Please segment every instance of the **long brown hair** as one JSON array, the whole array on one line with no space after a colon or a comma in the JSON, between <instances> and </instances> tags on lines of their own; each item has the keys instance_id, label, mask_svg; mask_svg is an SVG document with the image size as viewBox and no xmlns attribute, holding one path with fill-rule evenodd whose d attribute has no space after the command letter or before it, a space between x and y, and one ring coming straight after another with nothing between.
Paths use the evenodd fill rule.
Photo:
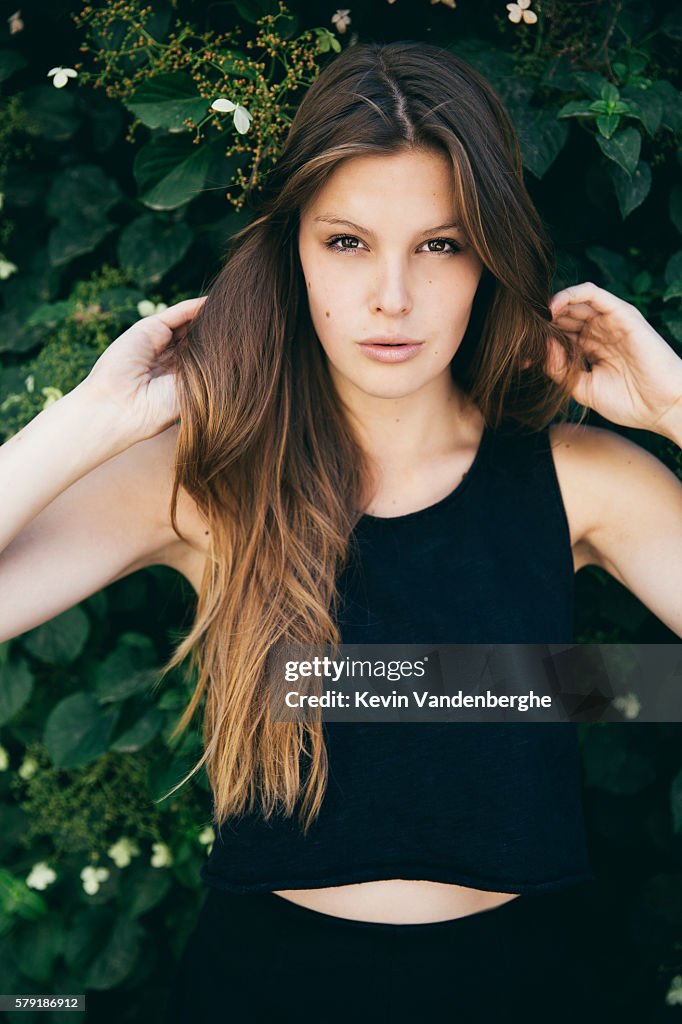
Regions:
<instances>
[{"instance_id":1,"label":"long brown hair","mask_svg":"<svg viewBox=\"0 0 682 1024\"><path fill-rule=\"evenodd\" d=\"M186 488L209 523L210 547L192 628L165 667L166 672L189 656L197 686L171 737L181 734L204 699L204 755L183 782L205 765L214 796L216 825L258 805L266 819L276 812L291 816L299 803L299 820L306 831L320 810L327 779L326 751L320 721L279 722L270 719L265 680L268 651L281 641L336 645L342 641L335 620L336 576L347 561L352 530L360 514L368 480L367 461L338 400L310 317L297 247L299 212L344 159L416 148L435 148L451 157L458 212L469 241L485 266L467 332L451 365L453 376L493 430L505 421L533 431L566 414L575 373L582 369L581 355L571 338L553 329L566 352L566 380L558 386L544 374L553 268L552 247L523 182L520 152L510 119L496 93L477 72L447 50L421 43L353 45L325 69L305 95L295 117L282 154L250 224L232 237L229 255L211 285L205 306L175 350L181 408L172 504L174 529L179 487Z\"/></svg>"}]
</instances>

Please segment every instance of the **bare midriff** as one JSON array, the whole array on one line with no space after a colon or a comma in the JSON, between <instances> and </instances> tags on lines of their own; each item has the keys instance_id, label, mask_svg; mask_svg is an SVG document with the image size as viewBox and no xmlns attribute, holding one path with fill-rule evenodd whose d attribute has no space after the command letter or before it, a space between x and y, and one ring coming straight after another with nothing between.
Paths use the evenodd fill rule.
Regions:
<instances>
[{"instance_id":1,"label":"bare midriff","mask_svg":"<svg viewBox=\"0 0 682 1024\"><path fill-rule=\"evenodd\" d=\"M491 909L516 898L518 893L494 892L453 884L422 880L389 879L330 887L307 889L273 890L275 894L313 911L354 920L395 924L410 924L431 923L448 920Z\"/></svg>"}]
</instances>

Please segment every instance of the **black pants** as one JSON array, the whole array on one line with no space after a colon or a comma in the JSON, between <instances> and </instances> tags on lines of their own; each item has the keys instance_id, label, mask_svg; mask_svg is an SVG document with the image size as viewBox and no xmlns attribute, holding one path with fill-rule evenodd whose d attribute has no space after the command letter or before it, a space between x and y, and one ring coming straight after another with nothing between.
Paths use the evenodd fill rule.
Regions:
<instances>
[{"instance_id":1,"label":"black pants","mask_svg":"<svg viewBox=\"0 0 682 1024\"><path fill-rule=\"evenodd\" d=\"M575 1020L605 1022L628 1019L615 1009L603 973L605 961L598 928L587 922L577 934L570 925L576 893L591 892L590 884L558 893L523 895L492 909L441 922L414 925L360 922L308 910L272 893L238 896L211 888L180 963L169 1007L168 1024L220 1024L224 1022L346 1024L350 1020L375 1024L403 1022L451 1022L455 1024L575 1024Z\"/></svg>"}]
</instances>

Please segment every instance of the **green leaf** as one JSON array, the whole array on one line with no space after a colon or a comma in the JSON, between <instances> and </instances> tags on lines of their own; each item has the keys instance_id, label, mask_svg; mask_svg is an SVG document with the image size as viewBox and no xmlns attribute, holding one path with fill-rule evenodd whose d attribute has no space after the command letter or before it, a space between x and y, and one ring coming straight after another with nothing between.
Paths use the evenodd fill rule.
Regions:
<instances>
[{"instance_id":1,"label":"green leaf","mask_svg":"<svg viewBox=\"0 0 682 1024\"><path fill-rule=\"evenodd\" d=\"M618 88L612 83L607 82L601 87L600 94L601 99L609 103L614 103L618 101L620 96Z\"/></svg>"},{"instance_id":2,"label":"green leaf","mask_svg":"<svg viewBox=\"0 0 682 1024\"><path fill-rule=\"evenodd\" d=\"M89 620L80 607L76 606L57 616L27 633L20 639L25 649L35 657L49 664L64 665L74 661L82 651L89 633Z\"/></svg>"},{"instance_id":3,"label":"green leaf","mask_svg":"<svg viewBox=\"0 0 682 1024\"><path fill-rule=\"evenodd\" d=\"M598 73L586 71L575 71L574 78L577 84L589 95L595 99L600 98L604 87L610 84L605 77Z\"/></svg>"},{"instance_id":4,"label":"green leaf","mask_svg":"<svg viewBox=\"0 0 682 1024\"><path fill-rule=\"evenodd\" d=\"M119 679L113 679L96 685L97 701L101 704L120 702L133 695L143 693L149 693L159 676L159 670L152 668L133 672L128 672Z\"/></svg>"},{"instance_id":5,"label":"green leaf","mask_svg":"<svg viewBox=\"0 0 682 1024\"><path fill-rule=\"evenodd\" d=\"M185 135L176 134L154 138L137 152L133 167L133 172L139 188L141 201L152 209L159 210L174 209L188 202L201 193L214 153L212 146L207 144L195 146Z\"/></svg>"},{"instance_id":6,"label":"green leaf","mask_svg":"<svg viewBox=\"0 0 682 1024\"><path fill-rule=\"evenodd\" d=\"M682 10L676 6L667 12L660 26L660 31L670 38L680 41L682 41Z\"/></svg>"},{"instance_id":7,"label":"green leaf","mask_svg":"<svg viewBox=\"0 0 682 1024\"><path fill-rule=\"evenodd\" d=\"M139 923L122 918L117 918L104 946L91 963L85 977L85 987L99 990L112 988L122 982L132 971L136 965L141 954L141 943L146 934L144 929Z\"/></svg>"},{"instance_id":8,"label":"green leaf","mask_svg":"<svg viewBox=\"0 0 682 1024\"><path fill-rule=\"evenodd\" d=\"M593 117L592 105L586 101L570 101L562 106L558 112L557 118L565 118L573 116Z\"/></svg>"},{"instance_id":9,"label":"green leaf","mask_svg":"<svg viewBox=\"0 0 682 1024\"><path fill-rule=\"evenodd\" d=\"M633 292L638 295L641 295L651 289L653 281L652 276L648 271L642 271L637 274L632 283Z\"/></svg>"},{"instance_id":10,"label":"green leaf","mask_svg":"<svg viewBox=\"0 0 682 1024\"><path fill-rule=\"evenodd\" d=\"M682 234L682 185L676 183L671 190L669 201L669 215L671 220L678 231Z\"/></svg>"},{"instance_id":11,"label":"green leaf","mask_svg":"<svg viewBox=\"0 0 682 1024\"><path fill-rule=\"evenodd\" d=\"M158 670L153 668L157 658L154 646L150 638L142 634L124 633L118 639L118 644L115 650L105 657L98 667L95 678L95 691L98 701L102 703L121 701L134 694L149 690L153 682L158 676Z\"/></svg>"},{"instance_id":12,"label":"green leaf","mask_svg":"<svg viewBox=\"0 0 682 1024\"><path fill-rule=\"evenodd\" d=\"M148 744L159 732L165 721L165 716L155 708L151 708L129 729L111 743L110 749L119 752L136 752Z\"/></svg>"},{"instance_id":13,"label":"green leaf","mask_svg":"<svg viewBox=\"0 0 682 1024\"><path fill-rule=\"evenodd\" d=\"M612 164L609 169L614 185L622 219L624 219L645 200L650 191L652 182L651 168L647 162L640 160L634 174L629 175L618 165Z\"/></svg>"},{"instance_id":14,"label":"green leaf","mask_svg":"<svg viewBox=\"0 0 682 1024\"><path fill-rule=\"evenodd\" d=\"M676 133L682 126L682 95L668 80L659 80L654 82L649 91L660 97L662 104L662 111L661 122L663 126Z\"/></svg>"},{"instance_id":15,"label":"green leaf","mask_svg":"<svg viewBox=\"0 0 682 1024\"><path fill-rule=\"evenodd\" d=\"M95 165L76 165L68 168L55 179L47 198L46 208L49 214L60 219L60 223L51 231L48 243L48 255L52 266L64 266L78 256L91 252L116 227L106 219L106 212L119 201L121 194L117 184Z\"/></svg>"},{"instance_id":16,"label":"green leaf","mask_svg":"<svg viewBox=\"0 0 682 1024\"><path fill-rule=\"evenodd\" d=\"M16 935L13 947L13 959L24 975L32 980L43 983L50 982L55 958L62 952L63 942L63 932L58 918L51 915L32 924L30 930Z\"/></svg>"},{"instance_id":17,"label":"green leaf","mask_svg":"<svg viewBox=\"0 0 682 1024\"><path fill-rule=\"evenodd\" d=\"M200 758L178 757L171 756L167 761L157 758L148 765L148 785L151 799L155 801L167 796L170 790L177 786L194 767ZM167 799L171 802L183 792L182 787ZM163 808L167 807L169 803L164 803ZM197 775L192 778L196 779Z\"/></svg>"},{"instance_id":18,"label":"green leaf","mask_svg":"<svg viewBox=\"0 0 682 1024\"><path fill-rule=\"evenodd\" d=\"M616 114L609 115L604 115L596 117L596 123L599 134L604 138L610 139L620 124L620 117Z\"/></svg>"},{"instance_id":19,"label":"green leaf","mask_svg":"<svg viewBox=\"0 0 682 1024\"><path fill-rule=\"evenodd\" d=\"M143 284L154 284L159 282L166 273L184 257L193 239L192 231L186 223L167 221L154 214L145 214L129 224L121 233L118 244L118 258L121 266L130 268L133 278Z\"/></svg>"},{"instance_id":20,"label":"green leaf","mask_svg":"<svg viewBox=\"0 0 682 1024\"><path fill-rule=\"evenodd\" d=\"M6 50L0 50L0 82L6 81L14 72L27 66L28 62L26 58L20 53L14 50Z\"/></svg>"},{"instance_id":21,"label":"green leaf","mask_svg":"<svg viewBox=\"0 0 682 1024\"><path fill-rule=\"evenodd\" d=\"M207 114L211 101L199 96L194 82L189 76L182 72L159 74L144 82L129 99L125 101L125 105L142 123L151 128L161 128L175 132L183 132L189 130L183 122L189 117L196 125Z\"/></svg>"},{"instance_id":22,"label":"green leaf","mask_svg":"<svg viewBox=\"0 0 682 1024\"><path fill-rule=\"evenodd\" d=\"M598 144L605 156L623 168L628 174L632 174L637 168L641 146L641 135L636 129L629 127L619 132L610 139L605 139L600 136L596 136Z\"/></svg>"},{"instance_id":23,"label":"green leaf","mask_svg":"<svg viewBox=\"0 0 682 1024\"><path fill-rule=\"evenodd\" d=\"M47 720L44 732L44 742L54 767L58 769L67 769L91 763L106 752L114 728L120 712L120 706L101 707L89 693L78 692L62 700L54 707Z\"/></svg>"},{"instance_id":24,"label":"green leaf","mask_svg":"<svg viewBox=\"0 0 682 1024\"><path fill-rule=\"evenodd\" d=\"M228 0L237 10L240 16L247 22L254 23L264 15L277 13L277 7L274 0Z\"/></svg>"},{"instance_id":25,"label":"green leaf","mask_svg":"<svg viewBox=\"0 0 682 1024\"><path fill-rule=\"evenodd\" d=\"M600 246L592 246L587 248L585 254L599 269L605 280L606 286L610 289L617 285L622 285L630 279L632 270L630 263L626 257L619 253Z\"/></svg>"},{"instance_id":26,"label":"green leaf","mask_svg":"<svg viewBox=\"0 0 682 1024\"><path fill-rule=\"evenodd\" d=\"M533 108L526 106L518 106L511 110L519 139L524 166L538 179L542 178L566 144L569 132L568 124L559 122L555 111L547 108Z\"/></svg>"},{"instance_id":27,"label":"green leaf","mask_svg":"<svg viewBox=\"0 0 682 1024\"><path fill-rule=\"evenodd\" d=\"M679 311L671 313L664 312L662 318L670 334L677 342L682 344L682 315Z\"/></svg>"},{"instance_id":28,"label":"green leaf","mask_svg":"<svg viewBox=\"0 0 682 1024\"><path fill-rule=\"evenodd\" d=\"M74 209L70 215L68 221L63 221L52 229L48 241L48 255L52 266L56 267L65 266L77 257L93 251L106 236L115 229L115 224L100 218L83 217L78 209Z\"/></svg>"},{"instance_id":29,"label":"green leaf","mask_svg":"<svg viewBox=\"0 0 682 1024\"><path fill-rule=\"evenodd\" d=\"M639 793L651 785L656 776L655 768L650 758L628 746L623 730L616 732L609 728L589 731L583 750L583 762L585 770L585 780L588 785L619 795Z\"/></svg>"},{"instance_id":30,"label":"green leaf","mask_svg":"<svg viewBox=\"0 0 682 1024\"><path fill-rule=\"evenodd\" d=\"M665 282L669 285L675 283L682 278L682 250L679 250L670 257L665 267L664 276Z\"/></svg>"},{"instance_id":31,"label":"green leaf","mask_svg":"<svg viewBox=\"0 0 682 1024\"><path fill-rule=\"evenodd\" d=\"M622 94L627 100L629 105L638 116L649 136L653 136L661 124L663 113L663 101L661 96L653 87L645 90L629 86L624 89Z\"/></svg>"},{"instance_id":32,"label":"green leaf","mask_svg":"<svg viewBox=\"0 0 682 1024\"><path fill-rule=\"evenodd\" d=\"M99 166L87 164L71 165L55 177L47 197L46 210L50 216L69 221L75 208L83 218L103 219L103 215L121 199L121 192L115 181L106 175Z\"/></svg>"},{"instance_id":33,"label":"green leaf","mask_svg":"<svg viewBox=\"0 0 682 1024\"><path fill-rule=\"evenodd\" d=\"M672 283L666 290L662 297L666 302L674 298L682 298L682 279Z\"/></svg>"},{"instance_id":34,"label":"green leaf","mask_svg":"<svg viewBox=\"0 0 682 1024\"><path fill-rule=\"evenodd\" d=\"M77 911L69 920L65 930L63 955L67 967L78 975L82 975L91 961L94 950L101 948L113 926L114 914L109 907L89 903L86 910Z\"/></svg>"},{"instance_id":35,"label":"green leaf","mask_svg":"<svg viewBox=\"0 0 682 1024\"><path fill-rule=\"evenodd\" d=\"M25 128L28 134L49 142L64 142L73 137L81 122L75 112L75 94L68 91L69 87L58 89L51 85L41 85L30 88L23 93L23 106L29 116Z\"/></svg>"},{"instance_id":36,"label":"green leaf","mask_svg":"<svg viewBox=\"0 0 682 1024\"><path fill-rule=\"evenodd\" d=\"M70 300L64 300L56 302L45 303L37 307L31 314L25 322L26 329L37 327L44 328L51 330L68 321L76 310L77 302Z\"/></svg>"},{"instance_id":37,"label":"green leaf","mask_svg":"<svg viewBox=\"0 0 682 1024\"><path fill-rule=\"evenodd\" d=\"M5 913L11 916L15 915L34 922L47 913L47 905L45 899L37 892L27 886L24 880L16 877L8 870L0 868L0 909Z\"/></svg>"},{"instance_id":38,"label":"green leaf","mask_svg":"<svg viewBox=\"0 0 682 1024\"><path fill-rule=\"evenodd\" d=\"M9 662L0 665L0 726L6 725L24 706L31 697L33 690L33 676L27 663L23 659L15 663Z\"/></svg>"},{"instance_id":39,"label":"green leaf","mask_svg":"<svg viewBox=\"0 0 682 1024\"><path fill-rule=\"evenodd\" d=\"M138 865L124 869L126 874L126 881L120 901L120 912L128 918L133 919L140 916L160 903L167 894L171 885L171 874L167 871L145 866Z\"/></svg>"}]
</instances>

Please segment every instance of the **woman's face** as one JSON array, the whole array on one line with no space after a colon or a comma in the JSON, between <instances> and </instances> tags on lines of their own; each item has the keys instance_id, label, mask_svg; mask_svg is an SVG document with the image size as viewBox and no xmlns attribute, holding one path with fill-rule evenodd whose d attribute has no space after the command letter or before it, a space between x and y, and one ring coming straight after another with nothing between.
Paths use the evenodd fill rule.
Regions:
<instances>
[{"instance_id":1,"label":"woman's face","mask_svg":"<svg viewBox=\"0 0 682 1024\"><path fill-rule=\"evenodd\" d=\"M351 158L341 164L300 216L299 249L313 325L327 357L332 379L342 395L357 390L376 397L395 398L412 394L446 373L465 333L483 265L457 224L452 167L448 159L437 151L411 150L393 154ZM421 342L409 358L390 363L373 356L361 343L376 339Z\"/></svg>"}]
</instances>

